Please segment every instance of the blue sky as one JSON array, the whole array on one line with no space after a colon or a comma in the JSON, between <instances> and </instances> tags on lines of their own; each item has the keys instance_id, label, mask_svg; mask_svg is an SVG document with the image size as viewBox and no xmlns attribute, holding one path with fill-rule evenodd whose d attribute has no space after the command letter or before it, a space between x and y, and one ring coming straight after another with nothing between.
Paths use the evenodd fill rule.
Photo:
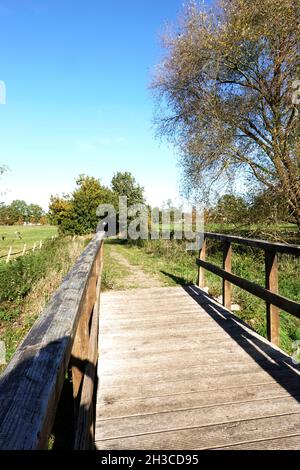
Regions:
<instances>
[{"instance_id":1,"label":"blue sky","mask_svg":"<svg viewBox=\"0 0 300 470\"><path fill-rule=\"evenodd\" d=\"M39 202L45 209L51 193L69 192L74 189L76 176L83 172L98 177L108 185L114 172L127 170L132 172L140 183L145 186L147 197L150 203L157 204L169 197L174 198L178 191L179 174L174 149L157 141L154 136L152 121L154 105L149 86L151 74L162 53L159 36L167 22L175 20L182 6L182 0L84 0L0 0L0 54L1 60L0 77L6 84L7 92L6 105L0 105L0 163L7 165L10 170L1 178L1 191L6 189L5 202L19 197L29 202Z\"/></svg>"}]
</instances>

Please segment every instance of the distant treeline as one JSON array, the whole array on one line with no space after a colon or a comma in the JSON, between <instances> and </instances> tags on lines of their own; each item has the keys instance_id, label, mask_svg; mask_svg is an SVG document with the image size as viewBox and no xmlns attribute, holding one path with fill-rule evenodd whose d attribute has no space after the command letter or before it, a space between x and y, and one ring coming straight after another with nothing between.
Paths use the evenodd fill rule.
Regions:
<instances>
[{"instance_id":1,"label":"distant treeline","mask_svg":"<svg viewBox=\"0 0 300 470\"><path fill-rule=\"evenodd\" d=\"M0 202L0 225L23 225L24 223L41 224L43 225L47 223L47 217L45 211L37 204L28 204L22 200L15 200L10 204L8 205Z\"/></svg>"}]
</instances>

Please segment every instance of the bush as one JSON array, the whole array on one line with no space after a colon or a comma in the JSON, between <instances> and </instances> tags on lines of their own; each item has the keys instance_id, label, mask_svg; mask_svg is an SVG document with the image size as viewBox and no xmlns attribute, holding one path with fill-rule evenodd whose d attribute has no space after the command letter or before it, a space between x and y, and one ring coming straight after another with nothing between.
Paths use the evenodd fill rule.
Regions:
<instances>
[{"instance_id":1,"label":"bush","mask_svg":"<svg viewBox=\"0 0 300 470\"><path fill-rule=\"evenodd\" d=\"M67 247L68 241L66 238L59 238L54 240L50 240L46 242L41 250L30 253L16 259L7 264L0 262L0 302L9 301L13 301L24 297L31 289L34 283L45 276L50 267L55 267L59 270L64 261L63 253ZM59 252L61 256L57 256Z\"/></svg>"}]
</instances>

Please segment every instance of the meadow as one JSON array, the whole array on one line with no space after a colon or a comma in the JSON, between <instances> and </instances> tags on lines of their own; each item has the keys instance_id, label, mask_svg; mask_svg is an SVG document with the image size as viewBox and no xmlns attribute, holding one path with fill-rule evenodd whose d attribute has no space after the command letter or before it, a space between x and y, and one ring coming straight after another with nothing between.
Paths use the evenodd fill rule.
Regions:
<instances>
[{"instance_id":1,"label":"meadow","mask_svg":"<svg viewBox=\"0 0 300 470\"><path fill-rule=\"evenodd\" d=\"M0 260L6 257L10 246L12 246L12 253L16 253L20 254L24 248L24 244L26 244L26 250L32 249L35 243L39 243L40 241L44 241L51 238L52 236L57 234L57 227L48 225L42 226L22 226L14 225L12 226L0 226Z\"/></svg>"}]
</instances>

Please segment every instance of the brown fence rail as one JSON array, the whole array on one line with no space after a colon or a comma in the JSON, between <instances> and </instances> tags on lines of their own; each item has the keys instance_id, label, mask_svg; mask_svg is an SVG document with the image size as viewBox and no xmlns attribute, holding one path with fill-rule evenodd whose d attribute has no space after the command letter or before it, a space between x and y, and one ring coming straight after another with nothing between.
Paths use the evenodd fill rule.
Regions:
<instances>
[{"instance_id":1,"label":"brown fence rail","mask_svg":"<svg viewBox=\"0 0 300 470\"><path fill-rule=\"evenodd\" d=\"M286 298L278 294L278 275L277 254L280 253L296 256L300 256L300 246L280 243L273 243L265 241L234 236L205 232L203 244L196 262L199 267L198 284L200 288L205 288L205 269L223 278L223 305L230 310L232 302L232 284L244 290L265 301L266 305L267 332L269 340L278 346L279 343L279 309L287 312L300 319L300 304L292 300ZM265 256L265 287L262 286L231 273L232 246L234 244L250 246L251 247L264 250ZM207 261L206 262L207 241L209 239L223 242L223 269Z\"/></svg>"},{"instance_id":2,"label":"brown fence rail","mask_svg":"<svg viewBox=\"0 0 300 470\"><path fill-rule=\"evenodd\" d=\"M0 449L46 449L53 426L67 371L72 370L72 380L74 403L74 449L89 449L93 446L94 423L94 404L96 376L96 367L98 355L98 317L103 259L103 246L104 232L98 232L85 250L53 296L40 317L16 352L1 378L0 385Z\"/></svg>"}]
</instances>

